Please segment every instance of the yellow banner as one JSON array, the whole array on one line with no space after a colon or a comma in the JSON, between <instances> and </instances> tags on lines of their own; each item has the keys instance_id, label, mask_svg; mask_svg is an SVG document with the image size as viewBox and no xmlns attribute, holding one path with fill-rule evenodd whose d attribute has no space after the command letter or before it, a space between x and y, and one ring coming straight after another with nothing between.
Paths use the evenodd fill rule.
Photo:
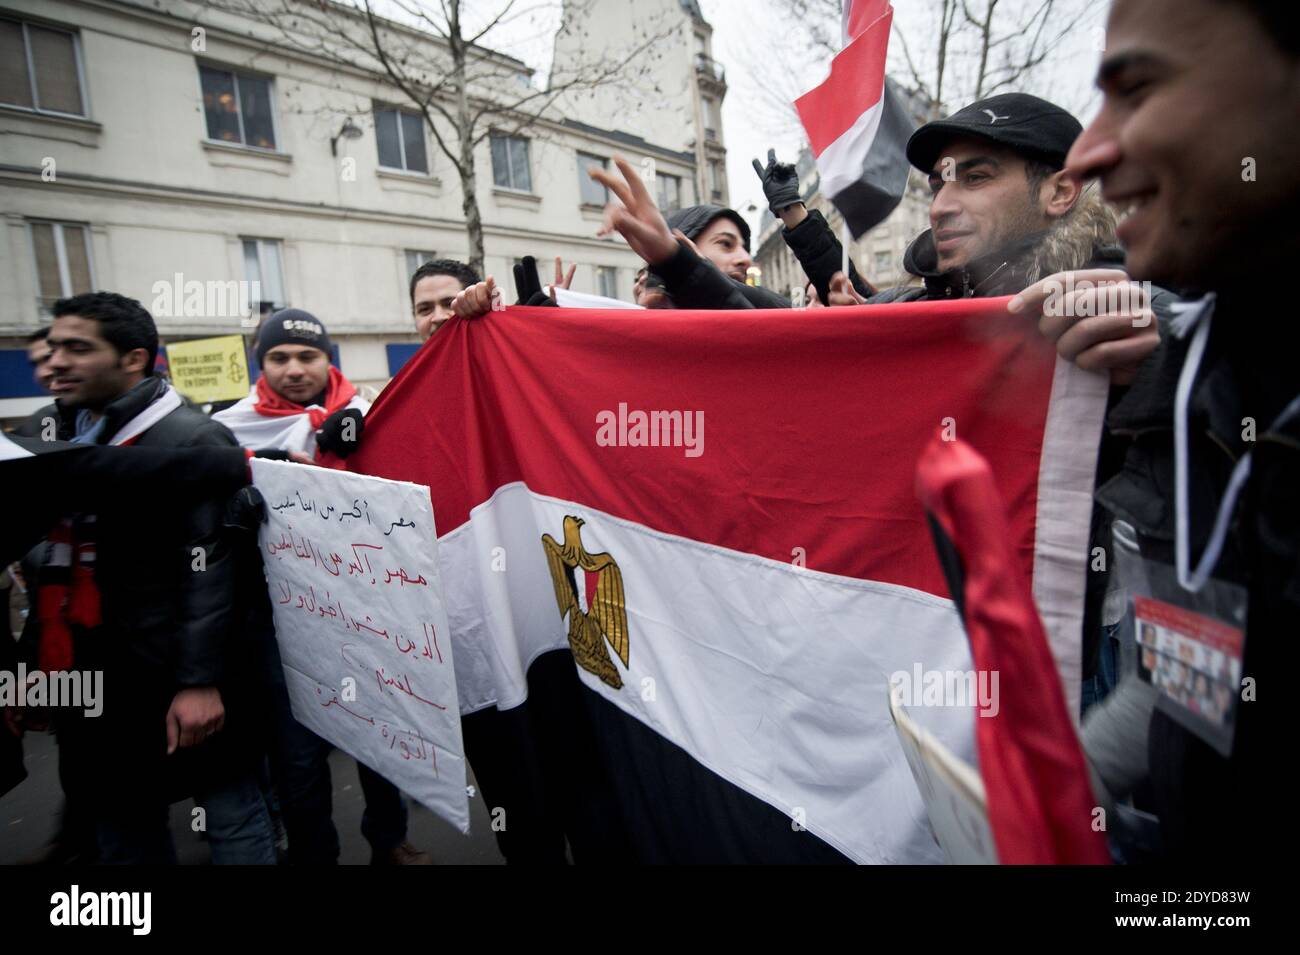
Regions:
<instances>
[{"instance_id":1,"label":"yellow banner","mask_svg":"<svg viewBox=\"0 0 1300 955\"><path fill-rule=\"evenodd\" d=\"M202 403L244 398L249 392L250 385L244 340L239 334L212 338L174 343L166 346L167 358L172 381L177 390L195 402Z\"/></svg>"}]
</instances>

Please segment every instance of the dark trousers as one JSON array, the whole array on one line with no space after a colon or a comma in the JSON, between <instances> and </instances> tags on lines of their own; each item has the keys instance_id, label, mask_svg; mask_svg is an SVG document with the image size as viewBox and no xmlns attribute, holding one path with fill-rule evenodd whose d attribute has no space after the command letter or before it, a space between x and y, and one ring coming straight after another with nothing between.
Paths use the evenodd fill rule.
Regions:
<instances>
[{"instance_id":1,"label":"dark trousers","mask_svg":"<svg viewBox=\"0 0 1300 955\"><path fill-rule=\"evenodd\" d=\"M204 821L214 865L274 865L276 861L270 817L254 773L247 773L211 786L196 794L196 801L204 812ZM129 809L119 806L104 812L97 825L100 854L104 864L137 864L164 865L176 863L176 854L168 823L168 808L165 802L147 800Z\"/></svg>"},{"instance_id":2,"label":"dark trousers","mask_svg":"<svg viewBox=\"0 0 1300 955\"><path fill-rule=\"evenodd\" d=\"M291 710L282 667L272 636L267 660L271 714L270 762L272 778L279 797L281 815L288 838L288 860L290 864L337 865L340 849L338 834L332 820L332 783L328 758L334 746L297 721ZM406 840L408 809L398 788L365 765L357 762L358 773L366 804L362 819L362 833L375 854L384 854Z\"/></svg>"}]
</instances>

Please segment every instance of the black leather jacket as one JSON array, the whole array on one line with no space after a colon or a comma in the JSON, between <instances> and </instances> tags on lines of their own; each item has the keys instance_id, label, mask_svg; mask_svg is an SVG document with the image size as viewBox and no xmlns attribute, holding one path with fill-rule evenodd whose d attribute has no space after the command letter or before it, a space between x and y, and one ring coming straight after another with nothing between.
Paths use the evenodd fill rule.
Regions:
<instances>
[{"instance_id":1,"label":"black leather jacket","mask_svg":"<svg viewBox=\"0 0 1300 955\"><path fill-rule=\"evenodd\" d=\"M1166 856L1172 860L1237 861L1254 857L1286 827L1273 801L1284 791L1280 773L1287 760L1279 737L1295 723L1287 680L1295 671L1300 620L1300 421L1269 428L1281 410L1300 390L1295 361L1297 337L1272 303L1235 301L1219 297L1206 350L1193 387L1188 411L1190 543L1193 561L1204 549L1233 466L1248 450L1252 455L1252 473L1234 514L1227 544L1213 576L1248 588L1244 676L1256 681L1256 700L1239 702L1233 754L1227 759L1158 710L1152 717L1147 736L1149 773ZM1122 470L1098 489L1096 497L1114 516L1134 526L1143 558L1170 565L1174 562L1175 514L1173 422L1175 392L1191 336L1168 336L1143 366L1137 380L1107 418L1110 431L1129 439ZM1251 442L1246 418L1255 422L1255 440Z\"/></svg>"},{"instance_id":2,"label":"black leather jacket","mask_svg":"<svg viewBox=\"0 0 1300 955\"><path fill-rule=\"evenodd\" d=\"M806 218L792 229L783 227L781 234L786 243L795 255L809 280L814 286L822 303L829 302L829 288L832 277L843 269L843 247L820 211L815 209L808 209ZM868 298L877 291L860 275L851 259L849 265L849 278L858 294Z\"/></svg>"},{"instance_id":3,"label":"black leather jacket","mask_svg":"<svg viewBox=\"0 0 1300 955\"><path fill-rule=\"evenodd\" d=\"M76 667L104 671L104 714L86 721L100 769L130 781L129 791L165 791L177 797L228 771L235 760L241 768L251 765L256 725L247 690L252 664L251 651L238 628L235 541L222 525L229 493L213 494L199 500L160 484L144 508L137 501L97 508L95 580L100 594L102 623L93 629L73 628ZM165 715L175 694L184 687L220 688L227 713L226 729L202 745L165 758ZM170 412L130 445L136 449L239 448L230 430L192 408L181 406ZM167 383L151 376L106 407L99 443L106 444L121 427L161 395ZM67 440L74 435L75 412L55 404L34 414L35 425L52 412L58 420L58 437ZM130 476L133 462L128 453L119 466Z\"/></svg>"},{"instance_id":4,"label":"black leather jacket","mask_svg":"<svg viewBox=\"0 0 1300 955\"><path fill-rule=\"evenodd\" d=\"M764 288L748 285L723 274L712 262L700 256L679 239L677 252L667 261L653 266L651 271L661 279L676 309L750 309L791 308L791 303L781 295Z\"/></svg>"}]
</instances>

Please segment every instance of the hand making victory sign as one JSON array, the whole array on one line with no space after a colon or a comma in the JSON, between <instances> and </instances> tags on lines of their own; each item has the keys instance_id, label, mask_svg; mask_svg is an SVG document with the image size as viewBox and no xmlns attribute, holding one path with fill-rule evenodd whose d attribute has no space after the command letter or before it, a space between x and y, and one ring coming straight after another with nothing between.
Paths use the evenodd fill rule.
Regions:
<instances>
[{"instance_id":1,"label":"hand making victory sign","mask_svg":"<svg viewBox=\"0 0 1300 955\"><path fill-rule=\"evenodd\" d=\"M630 164L623 157L615 156L613 160L622 175L622 180L604 169L592 168L588 170L589 176L606 187L622 204L611 203L606 206L603 224L597 234L603 237L617 230L641 258L652 266L667 261L677 250L677 242L644 182Z\"/></svg>"}]
</instances>

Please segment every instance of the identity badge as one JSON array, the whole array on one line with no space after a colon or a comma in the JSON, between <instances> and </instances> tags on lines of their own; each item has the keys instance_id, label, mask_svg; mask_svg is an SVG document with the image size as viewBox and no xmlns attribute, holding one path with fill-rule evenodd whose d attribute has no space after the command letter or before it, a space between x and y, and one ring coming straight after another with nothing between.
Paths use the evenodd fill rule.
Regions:
<instances>
[{"instance_id":1,"label":"identity badge","mask_svg":"<svg viewBox=\"0 0 1300 955\"><path fill-rule=\"evenodd\" d=\"M1149 597L1135 596L1133 601L1138 677L1158 691L1158 708L1227 757L1231 752L1241 685L1245 639L1244 630L1215 617Z\"/></svg>"}]
</instances>

